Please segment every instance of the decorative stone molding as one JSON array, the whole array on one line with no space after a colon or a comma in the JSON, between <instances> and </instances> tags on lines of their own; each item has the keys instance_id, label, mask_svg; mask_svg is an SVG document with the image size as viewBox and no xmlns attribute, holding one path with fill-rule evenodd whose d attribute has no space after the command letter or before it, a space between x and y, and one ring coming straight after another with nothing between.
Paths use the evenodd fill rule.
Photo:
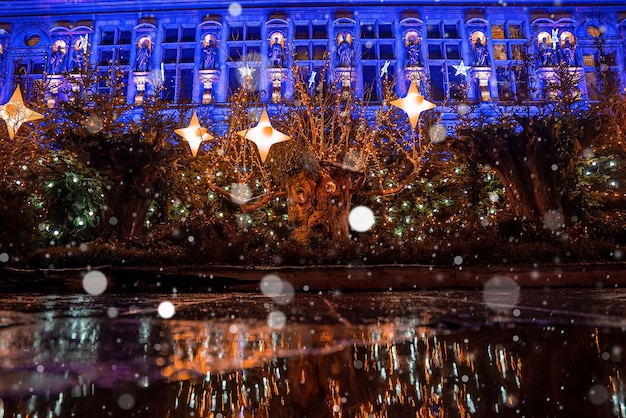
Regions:
<instances>
[{"instance_id":1,"label":"decorative stone molding","mask_svg":"<svg viewBox=\"0 0 626 418\"><path fill-rule=\"evenodd\" d=\"M480 93L480 97L481 101L486 102L491 100L491 97L489 88L489 84L492 74L492 67L471 67L471 76L478 84Z\"/></svg>"},{"instance_id":2,"label":"decorative stone molding","mask_svg":"<svg viewBox=\"0 0 626 418\"><path fill-rule=\"evenodd\" d=\"M273 103L279 103L282 98L282 85L283 81L287 79L287 68L271 68L267 69L272 86L272 94L271 99Z\"/></svg>"},{"instance_id":3,"label":"decorative stone molding","mask_svg":"<svg viewBox=\"0 0 626 418\"><path fill-rule=\"evenodd\" d=\"M202 100L203 104L208 104L214 101L213 89L213 85L219 80L220 75L220 71L216 69L206 69L202 70L199 70L199 74L200 80L203 86L203 91Z\"/></svg>"},{"instance_id":4,"label":"decorative stone molding","mask_svg":"<svg viewBox=\"0 0 626 418\"><path fill-rule=\"evenodd\" d=\"M141 105L143 102L146 86L149 82L150 72L133 72L133 82L135 85L136 90L135 101L135 105Z\"/></svg>"}]
</instances>

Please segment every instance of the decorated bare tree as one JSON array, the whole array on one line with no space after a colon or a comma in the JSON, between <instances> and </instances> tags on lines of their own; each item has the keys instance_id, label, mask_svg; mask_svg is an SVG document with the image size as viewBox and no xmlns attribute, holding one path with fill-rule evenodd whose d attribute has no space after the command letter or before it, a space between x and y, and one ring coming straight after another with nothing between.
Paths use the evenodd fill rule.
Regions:
<instances>
[{"instance_id":1,"label":"decorated bare tree","mask_svg":"<svg viewBox=\"0 0 626 418\"><path fill-rule=\"evenodd\" d=\"M296 76L294 103L261 106L253 93L243 89L233 96L229 120L222 134L213 138L205 156L208 166L206 175L211 189L236 203L243 212L251 212L266 206L275 199L286 198L292 237L301 242L306 242L313 238L343 239L349 236L349 216L353 195L373 196L399 193L418 176L422 162L432 143L423 133L418 123L419 111L435 107L420 96L413 84L406 97L392 103L393 91L390 83L384 82L385 99L380 107L374 108L333 83L310 86ZM410 122L405 113L398 106L409 111Z\"/></svg>"},{"instance_id":2,"label":"decorated bare tree","mask_svg":"<svg viewBox=\"0 0 626 418\"><path fill-rule=\"evenodd\" d=\"M542 91L534 92L542 97L543 102L531 102L528 97L520 102L479 109L467 115L457 129L457 139L451 142L452 147L468 156L471 161L488 166L495 171L504 186L512 213L515 218L538 229L547 228L554 231L559 231L578 215L580 192L577 188L577 163L583 151L600 136L602 123L598 112L591 110L586 102L582 102L578 86L581 80L581 73L568 65L562 63L550 68L550 78L545 81ZM523 65L529 73L534 73L535 56L527 55Z\"/></svg>"},{"instance_id":3,"label":"decorated bare tree","mask_svg":"<svg viewBox=\"0 0 626 418\"><path fill-rule=\"evenodd\" d=\"M114 239L123 240L142 235L147 212L160 188L160 182L171 166L170 162L181 154L179 150L169 141L178 122L175 112L169 111L158 93L147 96L139 107L130 102L126 94L127 84L124 80L128 77L116 67L111 67L108 73L102 74L90 69L79 74L67 75L65 84L67 95L46 111L47 117L42 125L43 135L51 144L74 154L85 165L96 170L104 182L99 238L106 240ZM104 94L98 89L103 86L113 94Z\"/></svg>"}]
</instances>

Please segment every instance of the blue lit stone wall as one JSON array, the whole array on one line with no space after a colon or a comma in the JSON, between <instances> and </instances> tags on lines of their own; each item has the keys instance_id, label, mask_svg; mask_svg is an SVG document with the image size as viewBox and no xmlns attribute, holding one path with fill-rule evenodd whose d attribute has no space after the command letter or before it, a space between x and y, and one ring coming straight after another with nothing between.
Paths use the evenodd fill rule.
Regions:
<instances>
[{"instance_id":1,"label":"blue lit stone wall","mask_svg":"<svg viewBox=\"0 0 626 418\"><path fill-rule=\"evenodd\" d=\"M560 50L563 40L571 35L575 48L573 67L579 68L582 78L580 89L585 98L593 98L598 69L611 69L620 74L622 87L626 86L625 64L626 38L626 5L617 1L604 1L594 5L581 2L546 3L539 1L477 3L442 0L416 6L400 1L362 1L353 5L345 2L292 1L274 2L243 1L236 3L217 1L0 1L1 93L5 101L19 80L30 97L39 89L49 88L49 77L55 70L50 65L59 43L64 53L63 71L71 72L82 41L88 39L87 50L91 64L104 71L112 61L128 72L128 98L133 101L145 83L145 95L157 84L164 83L173 102L201 103L208 88L216 103L226 102L230 90L242 84L242 67L252 67L251 86L263 92L267 101L276 89L282 100L290 100L292 92L291 66L297 66L304 78L316 83L327 58L331 64L330 81L337 81L341 74L348 75L350 87L359 93L369 92L373 101L380 99L380 75L392 78L400 95L417 72L408 71L407 45L414 34L419 40L419 65L426 95L440 102L464 90L470 100L499 101L517 93L521 77L516 72L521 50L528 47L537 54L541 34L560 37L555 47ZM286 76L273 86L272 81L280 77L270 58L271 44L277 34L284 48ZM338 71L338 42L347 38L353 51L349 72ZM488 54L481 72L474 69L457 75L459 63L476 68L476 41L482 38ZM139 51L145 40L149 42L150 56L145 79L136 78ZM203 49L209 39L214 39L218 48L213 72L205 70ZM593 42L599 33L606 38L606 57L599 57Z\"/></svg>"}]
</instances>

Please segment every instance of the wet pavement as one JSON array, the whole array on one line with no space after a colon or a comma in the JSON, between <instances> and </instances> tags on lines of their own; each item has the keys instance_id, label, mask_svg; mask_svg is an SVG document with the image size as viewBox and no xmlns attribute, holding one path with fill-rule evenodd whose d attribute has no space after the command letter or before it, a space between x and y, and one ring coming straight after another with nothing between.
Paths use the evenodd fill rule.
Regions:
<instances>
[{"instance_id":1,"label":"wet pavement","mask_svg":"<svg viewBox=\"0 0 626 418\"><path fill-rule=\"evenodd\" d=\"M626 289L523 288L508 280L491 281L483 289L388 292L294 291L294 285L275 277L261 282L258 293L105 293L10 294L0 296L0 417L402 417L626 417L626 353Z\"/></svg>"}]
</instances>

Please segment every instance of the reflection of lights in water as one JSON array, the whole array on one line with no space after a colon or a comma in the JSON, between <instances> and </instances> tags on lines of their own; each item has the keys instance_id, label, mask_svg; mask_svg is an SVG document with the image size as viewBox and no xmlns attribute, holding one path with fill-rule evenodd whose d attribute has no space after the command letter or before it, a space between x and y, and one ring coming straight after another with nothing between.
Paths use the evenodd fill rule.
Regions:
<instances>
[{"instance_id":1,"label":"reflection of lights in water","mask_svg":"<svg viewBox=\"0 0 626 418\"><path fill-rule=\"evenodd\" d=\"M413 417L437 410L448 415L452 410L475 414L477 407L494 409L508 407L516 402L519 387L516 378L520 371L517 358L502 346L477 343L478 352L472 352L468 343L463 343L453 335L434 335L433 330L399 323L354 327L324 325L315 327L314 334L308 324L290 324L279 330L273 329L264 320L254 324L232 320L208 323L177 320L167 320L167 329L160 330L158 345L150 338L155 335L154 321L136 320L133 324L135 341L154 348L153 356L146 361L160 365L161 375L170 381L172 408L187 408L197 416L249 416L251 411L257 411L257 416L270 416L277 404L296 411L299 405L310 405L327 396L330 416L344 414L348 411L362 411L364 416L388 416L398 410L411 411ZM54 330L68 341L90 343L89 337L97 328L92 319L74 318L71 326L64 331ZM484 400L476 402L484 388L478 376L492 380L494 375L504 392L497 405L484 405ZM371 395L364 393L362 383L366 380L373 383ZM478 369L474 359L480 355L489 369ZM89 393L90 385L79 385L76 394ZM121 403L127 406L132 402L130 398ZM491 364L484 361L489 356L494 360ZM140 399L134 398L135 406L139 405Z\"/></svg>"}]
</instances>

